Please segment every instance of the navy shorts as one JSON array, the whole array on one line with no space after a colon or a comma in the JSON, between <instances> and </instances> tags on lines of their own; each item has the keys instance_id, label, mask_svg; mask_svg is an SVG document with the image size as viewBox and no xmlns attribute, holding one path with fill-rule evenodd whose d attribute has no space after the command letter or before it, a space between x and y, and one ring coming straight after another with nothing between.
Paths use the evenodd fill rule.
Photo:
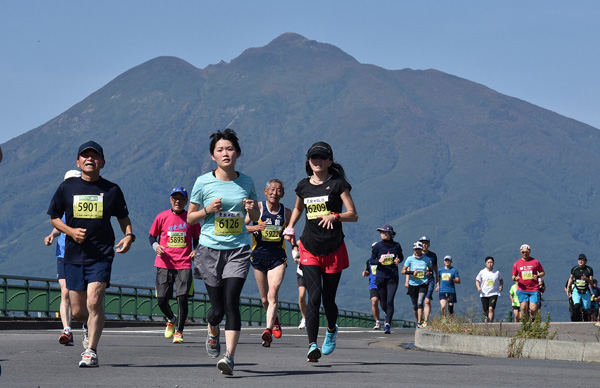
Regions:
<instances>
[{"instance_id":1,"label":"navy shorts","mask_svg":"<svg viewBox=\"0 0 600 388\"><path fill-rule=\"evenodd\" d=\"M370 297L371 299L375 297L377 298L381 297L379 295L379 292L377 288L370 288Z\"/></svg>"},{"instance_id":2,"label":"navy shorts","mask_svg":"<svg viewBox=\"0 0 600 388\"><path fill-rule=\"evenodd\" d=\"M110 279L112 262L99 261L91 264L77 264L65 263L64 268L67 289L75 291L82 291L86 290L89 283L96 282L101 282L106 283L107 289L110 285Z\"/></svg>"},{"instance_id":3,"label":"navy shorts","mask_svg":"<svg viewBox=\"0 0 600 388\"><path fill-rule=\"evenodd\" d=\"M58 257L57 258L57 279L66 279L65 271L64 266L64 258Z\"/></svg>"},{"instance_id":4,"label":"navy shorts","mask_svg":"<svg viewBox=\"0 0 600 388\"><path fill-rule=\"evenodd\" d=\"M269 271L281 265L285 265L287 268L287 258L269 259L257 259L251 258L251 264L253 268L265 274Z\"/></svg>"},{"instance_id":5,"label":"navy shorts","mask_svg":"<svg viewBox=\"0 0 600 388\"><path fill-rule=\"evenodd\" d=\"M439 299L442 300L447 300L448 303L457 303L457 300L456 293L444 293L440 292L439 295Z\"/></svg>"}]
</instances>

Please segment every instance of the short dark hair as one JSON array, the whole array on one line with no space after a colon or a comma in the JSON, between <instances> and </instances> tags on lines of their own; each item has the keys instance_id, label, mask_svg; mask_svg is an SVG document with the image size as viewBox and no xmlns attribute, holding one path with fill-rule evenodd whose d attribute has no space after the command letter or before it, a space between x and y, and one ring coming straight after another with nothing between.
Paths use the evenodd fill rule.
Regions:
<instances>
[{"instance_id":1,"label":"short dark hair","mask_svg":"<svg viewBox=\"0 0 600 388\"><path fill-rule=\"evenodd\" d=\"M487 256L484 261L484 263L491 259L493 263L494 262L495 262L493 257L491 256Z\"/></svg>"},{"instance_id":2,"label":"short dark hair","mask_svg":"<svg viewBox=\"0 0 600 388\"><path fill-rule=\"evenodd\" d=\"M218 131L210 135L211 140L209 148L211 156L212 154L213 156L216 144L219 140L227 140L231 142L236 150L238 156L241 155L241 149L239 143L238 138L234 130L227 128L222 131Z\"/></svg>"}]
</instances>

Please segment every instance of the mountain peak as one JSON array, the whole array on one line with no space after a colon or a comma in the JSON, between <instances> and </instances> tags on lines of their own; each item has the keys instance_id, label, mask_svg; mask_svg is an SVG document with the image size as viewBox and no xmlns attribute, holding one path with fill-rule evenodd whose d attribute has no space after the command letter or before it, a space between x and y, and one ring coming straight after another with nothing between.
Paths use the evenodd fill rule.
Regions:
<instances>
[{"instance_id":1,"label":"mountain peak","mask_svg":"<svg viewBox=\"0 0 600 388\"><path fill-rule=\"evenodd\" d=\"M232 63L237 62L256 61L260 56L269 62L274 61L278 64L284 63L289 64L299 63L306 64L309 62L327 64L334 62L338 64L343 62L359 64L354 58L337 47L333 45L310 40L299 34L291 32L286 32L277 37L265 46L247 49L239 56L232 61Z\"/></svg>"}]
</instances>

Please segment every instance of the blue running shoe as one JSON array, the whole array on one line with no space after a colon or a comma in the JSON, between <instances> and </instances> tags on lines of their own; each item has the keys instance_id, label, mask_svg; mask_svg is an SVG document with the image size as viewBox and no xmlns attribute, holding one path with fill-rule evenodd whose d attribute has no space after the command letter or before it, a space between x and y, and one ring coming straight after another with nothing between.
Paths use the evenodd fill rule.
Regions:
<instances>
[{"instance_id":1,"label":"blue running shoe","mask_svg":"<svg viewBox=\"0 0 600 388\"><path fill-rule=\"evenodd\" d=\"M330 332L327 328L325 339L322 348L324 356L330 354L335 350L336 346L336 339L338 331L338 326L336 323L334 332Z\"/></svg>"},{"instance_id":2,"label":"blue running shoe","mask_svg":"<svg viewBox=\"0 0 600 388\"><path fill-rule=\"evenodd\" d=\"M308 362L318 362L318 360L321 356L321 352L316 343L312 343L311 345L310 343L309 349L307 354Z\"/></svg>"}]
</instances>

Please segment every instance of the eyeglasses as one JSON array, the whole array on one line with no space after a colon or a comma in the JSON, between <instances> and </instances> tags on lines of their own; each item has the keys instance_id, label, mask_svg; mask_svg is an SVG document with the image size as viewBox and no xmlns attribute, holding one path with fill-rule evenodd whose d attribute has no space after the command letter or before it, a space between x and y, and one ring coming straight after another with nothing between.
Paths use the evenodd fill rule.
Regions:
<instances>
[{"instance_id":1,"label":"eyeglasses","mask_svg":"<svg viewBox=\"0 0 600 388\"><path fill-rule=\"evenodd\" d=\"M171 197L171 200L174 202L179 201L177 202L182 202L186 201L186 198L183 198Z\"/></svg>"},{"instance_id":2,"label":"eyeglasses","mask_svg":"<svg viewBox=\"0 0 600 388\"><path fill-rule=\"evenodd\" d=\"M323 160L327 160L328 158L324 156L319 154L317 154L310 156L310 159Z\"/></svg>"}]
</instances>

